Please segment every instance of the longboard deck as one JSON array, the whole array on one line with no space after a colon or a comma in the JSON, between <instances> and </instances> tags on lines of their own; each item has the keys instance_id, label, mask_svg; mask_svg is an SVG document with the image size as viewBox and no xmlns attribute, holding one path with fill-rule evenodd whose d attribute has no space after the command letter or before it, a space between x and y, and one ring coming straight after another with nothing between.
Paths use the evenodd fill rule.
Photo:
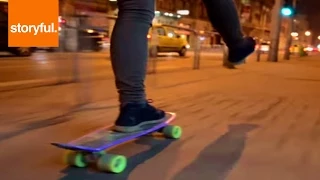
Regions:
<instances>
[{"instance_id":1,"label":"longboard deck","mask_svg":"<svg viewBox=\"0 0 320 180\"><path fill-rule=\"evenodd\" d=\"M117 132L113 130L113 126L104 127L70 142L66 143L50 143L57 147L70 150L88 152L90 153L99 152L112 147L135 139L142 136L149 134L158 130L166 126L174 120L177 114L169 112L166 112L166 118L167 120L161 123L150 124L144 127L145 130L129 133Z\"/></svg>"}]
</instances>

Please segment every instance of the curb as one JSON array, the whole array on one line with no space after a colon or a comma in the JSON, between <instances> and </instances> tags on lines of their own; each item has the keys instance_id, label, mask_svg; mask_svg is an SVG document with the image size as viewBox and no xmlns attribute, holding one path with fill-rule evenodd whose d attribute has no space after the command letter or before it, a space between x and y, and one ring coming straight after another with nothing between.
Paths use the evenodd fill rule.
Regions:
<instances>
[{"instance_id":1,"label":"curb","mask_svg":"<svg viewBox=\"0 0 320 180\"><path fill-rule=\"evenodd\" d=\"M61 80L57 78L46 78L48 79L43 79L25 80L18 81L4 82L0 83L0 92L18 90L30 88L33 88L43 86L57 85L69 83L73 82L72 78Z\"/></svg>"},{"instance_id":2,"label":"curb","mask_svg":"<svg viewBox=\"0 0 320 180\"><path fill-rule=\"evenodd\" d=\"M37 79L25 80L16 81L4 82L0 82L0 92L11 91L24 89L40 87L47 86L63 85L64 84L73 83L75 82L73 78L71 77L62 77L58 78L56 77L54 78ZM107 76L104 74L97 74L92 77L91 78L92 81L96 80L105 79L109 79L108 74Z\"/></svg>"}]
</instances>

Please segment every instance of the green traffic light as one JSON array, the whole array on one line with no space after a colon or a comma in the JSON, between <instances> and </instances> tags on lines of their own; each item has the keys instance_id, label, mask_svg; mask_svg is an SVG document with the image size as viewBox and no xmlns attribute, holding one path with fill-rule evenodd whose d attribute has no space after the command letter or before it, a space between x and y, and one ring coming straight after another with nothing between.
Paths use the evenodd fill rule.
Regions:
<instances>
[{"instance_id":1,"label":"green traffic light","mask_svg":"<svg viewBox=\"0 0 320 180\"><path fill-rule=\"evenodd\" d=\"M291 16L293 13L292 9L287 7L285 7L281 9L281 14L285 16Z\"/></svg>"}]
</instances>

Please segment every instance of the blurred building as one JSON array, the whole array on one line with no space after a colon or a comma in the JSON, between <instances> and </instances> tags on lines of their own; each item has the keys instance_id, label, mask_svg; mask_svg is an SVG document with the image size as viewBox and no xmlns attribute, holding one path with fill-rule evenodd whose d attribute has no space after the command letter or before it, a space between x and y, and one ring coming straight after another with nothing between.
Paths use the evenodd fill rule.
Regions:
<instances>
[{"instance_id":1,"label":"blurred building","mask_svg":"<svg viewBox=\"0 0 320 180\"><path fill-rule=\"evenodd\" d=\"M170 14L172 18L177 12L185 10L184 12L189 11L189 13L182 15L178 18L173 18L169 23L173 25L177 25L185 27L188 27L199 30L199 31L204 33L202 40L202 46L211 46L221 43L221 37L216 33L207 33L210 32L215 32L208 19L205 6L201 0L157 0L156 8L163 16L167 16L167 20L169 18L168 14ZM240 18L243 29L244 34L256 37L256 38L263 39L267 41L270 33L271 11L273 4L273 0L235 0L235 1ZM160 19L159 23L168 23L168 21L161 21ZM190 40L194 39L190 36Z\"/></svg>"},{"instance_id":2,"label":"blurred building","mask_svg":"<svg viewBox=\"0 0 320 180\"><path fill-rule=\"evenodd\" d=\"M107 23L106 12L107 12L109 8L108 3L106 0L60 0L59 4L60 6L60 16L63 16L66 20L69 18L79 17L82 16L82 18L80 18L80 25L83 26L92 26L103 27L107 27Z\"/></svg>"},{"instance_id":3,"label":"blurred building","mask_svg":"<svg viewBox=\"0 0 320 180\"><path fill-rule=\"evenodd\" d=\"M273 1L271 0L236 0L237 4L238 10L240 16L240 20L242 25L244 34L247 35L266 41L269 40L270 31L271 19L271 12L273 5Z\"/></svg>"},{"instance_id":4,"label":"blurred building","mask_svg":"<svg viewBox=\"0 0 320 180\"><path fill-rule=\"evenodd\" d=\"M154 23L159 23L188 28L195 29L204 34L201 38L202 46L206 46L211 47L217 44L220 44L222 39L218 33L216 33L210 22L209 22L205 7L202 0L156 0L156 7ZM271 10L273 6L274 0L233 0L235 1L242 25L244 34L252 36L263 41L269 41L271 17ZM100 26L106 29L106 30L110 36L114 25L114 19L107 18L107 16L117 15L117 10L116 1L102 0L60 0L63 7L60 9L64 9L63 14L67 14L71 12L78 14L86 14L92 18L87 19L84 24L89 24L93 26ZM284 45L285 39L288 27L288 22L284 19L281 27L280 44L281 49ZM195 38L193 34L184 30L177 30L177 32L186 36L191 46L194 39Z\"/></svg>"},{"instance_id":5,"label":"blurred building","mask_svg":"<svg viewBox=\"0 0 320 180\"><path fill-rule=\"evenodd\" d=\"M60 17L64 22L62 25L60 22L60 47L63 47L64 50L75 50L77 46L77 39L79 35L77 33L77 29L93 29L107 32L109 24L109 20L107 14L109 7L108 1L104 0L59 0L59 13Z\"/></svg>"},{"instance_id":6,"label":"blurred building","mask_svg":"<svg viewBox=\"0 0 320 180\"><path fill-rule=\"evenodd\" d=\"M294 19L294 21L293 32L297 32L297 35L299 36L293 37L293 44L307 46L311 44L312 40L312 34L309 35L311 36L306 36L305 33L306 32L309 30L309 23L308 23L306 15L300 14L298 14Z\"/></svg>"}]
</instances>

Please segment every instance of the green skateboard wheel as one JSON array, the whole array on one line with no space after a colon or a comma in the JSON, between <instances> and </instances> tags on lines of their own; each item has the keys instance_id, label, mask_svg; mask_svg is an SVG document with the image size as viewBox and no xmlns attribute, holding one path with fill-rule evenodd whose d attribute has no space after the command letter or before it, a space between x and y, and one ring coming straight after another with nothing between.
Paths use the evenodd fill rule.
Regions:
<instances>
[{"instance_id":1,"label":"green skateboard wheel","mask_svg":"<svg viewBox=\"0 0 320 180\"><path fill-rule=\"evenodd\" d=\"M98 159L97 166L99 170L104 171L115 173L120 173L124 171L127 165L127 160L125 156L120 155L104 154Z\"/></svg>"},{"instance_id":2,"label":"green skateboard wheel","mask_svg":"<svg viewBox=\"0 0 320 180\"><path fill-rule=\"evenodd\" d=\"M167 126L163 129L163 131L164 135L169 138L175 139L179 139L181 137L182 133L182 128L179 126L169 125Z\"/></svg>"},{"instance_id":3,"label":"green skateboard wheel","mask_svg":"<svg viewBox=\"0 0 320 180\"><path fill-rule=\"evenodd\" d=\"M85 167L89 164L86 163L84 155L82 153L71 151L67 151L64 156L64 160L65 164L81 168Z\"/></svg>"}]
</instances>

